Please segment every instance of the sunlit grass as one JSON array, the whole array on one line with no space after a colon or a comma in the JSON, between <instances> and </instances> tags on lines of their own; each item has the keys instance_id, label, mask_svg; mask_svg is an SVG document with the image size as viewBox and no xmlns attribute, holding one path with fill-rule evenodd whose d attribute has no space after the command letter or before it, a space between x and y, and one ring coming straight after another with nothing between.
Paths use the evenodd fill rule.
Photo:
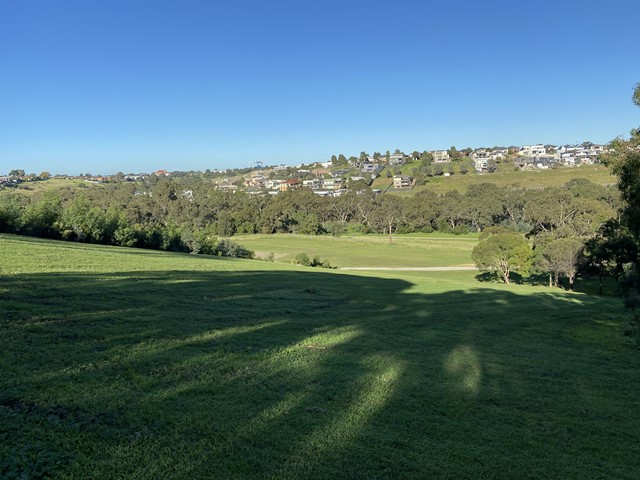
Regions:
<instances>
[{"instance_id":1,"label":"sunlit grass","mask_svg":"<svg viewBox=\"0 0 640 480\"><path fill-rule=\"evenodd\" d=\"M255 251L258 257L266 258L272 253L277 262L291 262L297 253L304 252L311 256L318 255L322 260L327 259L333 265L341 268L348 267L434 267L472 264L471 252L477 241L477 235L395 235L391 244L387 235L345 236L338 237L293 235L282 234L278 235L257 235L234 237L234 240Z\"/></svg>"}]
</instances>

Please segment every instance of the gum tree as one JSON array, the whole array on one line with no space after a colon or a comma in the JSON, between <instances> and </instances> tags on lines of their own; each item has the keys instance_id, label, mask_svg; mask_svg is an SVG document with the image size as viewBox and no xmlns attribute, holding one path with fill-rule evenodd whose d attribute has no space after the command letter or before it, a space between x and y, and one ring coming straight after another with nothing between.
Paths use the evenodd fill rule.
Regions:
<instances>
[{"instance_id":1,"label":"gum tree","mask_svg":"<svg viewBox=\"0 0 640 480\"><path fill-rule=\"evenodd\" d=\"M527 239L522 235L514 232L504 231L497 231L478 243L472 252L472 258L477 268L482 271L497 272L502 278L505 284L510 284L510 275L513 271L522 275L527 275L531 267L533 258L533 251Z\"/></svg>"}]
</instances>

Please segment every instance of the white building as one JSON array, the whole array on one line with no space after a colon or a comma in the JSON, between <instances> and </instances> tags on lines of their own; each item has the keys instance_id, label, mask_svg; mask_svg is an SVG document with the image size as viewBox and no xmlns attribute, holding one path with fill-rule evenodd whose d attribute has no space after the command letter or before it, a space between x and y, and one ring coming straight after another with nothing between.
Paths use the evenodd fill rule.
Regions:
<instances>
[{"instance_id":1,"label":"white building","mask_svg":"<svg viewBox=\"0 0 640 480\"><path fill-rule=\"evenodd\" d=\"M546 150L545 146L541 144L535 145L527 145L520 147L518 154L528 156L533 156L546 155Z\"/></svg>"},{"instance_id":2,"label":"white building","mask_svg":"<svg viewBox=\"0 0 640 480\"><path fill-rule=\"evenodd\" d=\"M445 162L449 162L450 158L449 154L447 150L435 150L430 153L433 155L433 161L438 163Z\"/></svg>"}]
</instances>

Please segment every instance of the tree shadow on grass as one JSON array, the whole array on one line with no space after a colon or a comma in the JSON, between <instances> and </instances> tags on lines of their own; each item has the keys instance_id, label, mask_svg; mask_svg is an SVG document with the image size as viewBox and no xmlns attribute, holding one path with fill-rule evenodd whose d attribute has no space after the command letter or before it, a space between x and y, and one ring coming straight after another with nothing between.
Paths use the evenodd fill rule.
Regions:
<instances>
[{"instance_id":1,"label":"tree shadow on grass","mask_svg":"<svg viewBox=\"0 0 640 480\"><path fill-rule=\"evenodd\" d=\"M2 343L0 419L3 425L0 472L5 476L29 473L33 476L172 478L399 478L518 477L525 470L560 477L606 475L637 458L637 442L630 442L629 408L637 406L638 379L629 367L636 357L619 350L618 326L622 318L615 300L554 291L539 293L509 289L442 290L434 281L431 294L417 293L410 282L332 272L282 271L210 272L173 271L144 273L19 275L11 277L0 292ZM607 452L606 459L588 452Z\"/></svg>"}]
</instances>

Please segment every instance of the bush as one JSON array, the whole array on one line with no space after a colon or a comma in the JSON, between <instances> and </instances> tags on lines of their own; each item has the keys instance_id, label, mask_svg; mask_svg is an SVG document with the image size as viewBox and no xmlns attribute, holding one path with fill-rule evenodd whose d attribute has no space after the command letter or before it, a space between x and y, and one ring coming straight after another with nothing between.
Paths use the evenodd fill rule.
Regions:
<instances>
[{"instance_id":1,"label":"bush","mask_svg":"<svg viewBox=\"0 0 640 480\"><path fill-rule=\"evenodd\" d=\"M294 264L306 266L311 266L311 261L309 257L306 253L302 252L303 253L298 253L295 257L293 261Z\"/></svg>"},{"instance_id":2,"label":"bush","mask_svg":"<svg viewBox=\"0 0 640 480\"><path fill-rule=\"evenodd\" d=\"M343 234L347 233L347 223L342 221L331 221L326 223L325 228L327 232L334 236L339 236Z\"/></svg>"},{"instance_id":3,"label":"bush","mask_svg":"<svg viewBox=\"0 0 640 480\"><path fill-rule=\"evenodd\" d=\"M328 260L322 260L317 254L311 259L306 253L302 252L296 255L292 262L294 264L311 267L334 268L330 264Z\"/></svg>"},{"instance_id":4,"label":"bush","mask_svg":"<svg viewBox=\"0 0 640 480\"><path fill-rule=\"evenodd\" d=\"M242 258L249 259L254 257L254 252L230 240L226 239L221 239L217 244L215 248L215 254L219 256L237 258Z\"/></svg>"}]
</instances>

